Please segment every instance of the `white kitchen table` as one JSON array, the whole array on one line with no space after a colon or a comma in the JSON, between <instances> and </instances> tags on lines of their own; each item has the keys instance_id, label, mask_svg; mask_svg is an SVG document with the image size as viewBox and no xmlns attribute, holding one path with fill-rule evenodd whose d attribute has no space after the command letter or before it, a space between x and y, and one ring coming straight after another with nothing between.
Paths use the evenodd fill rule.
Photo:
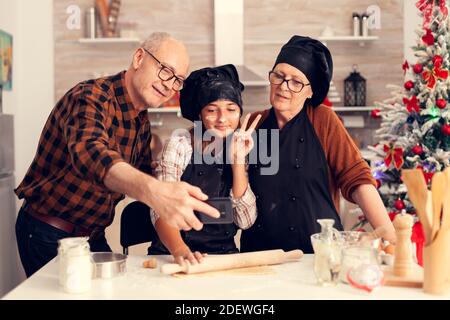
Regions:
<instances>
[{"instance_id":1,"label":"white kitchen table","mask_svg":"<svg viewBox=\"0 0 450 320\"><path fill-rule=\"evenodd\" d=\"M368 299L450 299L450 294L445 296L437 296L426 294L419 288L380 287L369 293L354 288L341 282L335 287L321 287L316 284L313 272L313 255L306 255L298 262L290 262L285 264L266 267L266 274L220 273L176 277L160 274L159 269L160 263L171 262L171 256L156 256L158 263L158 269L146 269L142 267L142 262L150 256L129 256L127 260L127 271L125 275L110 279L93 279L91 291L83 294L67 294L58 284L58 264L55 258L32 276L2 298L7 300L16 299L89 299L142 299L185 300L219 300L268 299L272 300L285 299L322 299L343 299L347 300Z\"/></svg>"}]
</instances>

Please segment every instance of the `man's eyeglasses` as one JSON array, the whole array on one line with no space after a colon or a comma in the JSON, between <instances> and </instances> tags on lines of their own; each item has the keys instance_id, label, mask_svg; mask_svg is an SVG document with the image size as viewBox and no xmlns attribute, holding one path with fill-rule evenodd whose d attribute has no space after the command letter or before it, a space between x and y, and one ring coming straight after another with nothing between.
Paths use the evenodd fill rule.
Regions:
<instances>
[{"instance_id":1,"label":"man's eyeglasses","mask_svg":"<svg viewBox=\"0 0 450 320\"><path fill-rule=\"evenodd\" d=\"M311 85L308 83L309 84L304 84L304 83L293 79L289 79L289 80L285 79L284 76L274 71L270 71L269 74L269 81L271 84L280 85L284 82L288 83L287 84L288 89L295 93L299 93L306 86Z\"/></svg>"},{"instance_id":2,"label":"man's eyeglasses","mask_svg":"<svg viewBox=\"0 0 450 320\"><path fill-rule=\"evenodd\" d=\"M151 56L159 65L158 77L162 80L164 81L168 81L174 78L175 78L174 83L173 81L172 87L175 91L179 91L183 88L184 82L184 80L176 76L172 70L168 67L162 64L151 52L144 48L142 48L145 52Z\"/></svg>"}]
</instances>

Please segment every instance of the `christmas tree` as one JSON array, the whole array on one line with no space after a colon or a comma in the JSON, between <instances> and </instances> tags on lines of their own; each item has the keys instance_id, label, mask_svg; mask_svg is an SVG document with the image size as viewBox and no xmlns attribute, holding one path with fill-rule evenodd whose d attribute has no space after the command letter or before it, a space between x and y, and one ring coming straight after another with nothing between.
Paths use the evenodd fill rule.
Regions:
<instances>
[{"instance_id":1,"label":"christmas tree","mask_svg":"<svg viewBox=\"0 0 450 320\"><path fill-rule=\"evenodd\" d=\"M367 147L370 151L367 157L371 164L373 174L377 181L378 190L391 217L404 210L408 213L414 214L415 210L408 198L406 187L401 180L401 169L421 169L425 179L429 186L434 173L442 170L449 165L450 153L450 80L449 74L450 62L449 52L450 42L448 10L445 0L420 0L416 4L423 21L420 30L416 31L418 36L417 45L413 47L414 54L417 59L411 66L406 60L403 66L406 81L403 87L388 86L393 89L392 97L380 103L376 103L379 109L373 111L372 116L381 118L381 124L376 133L379 142L375 145Z\"/></svg>"}]
</instances>

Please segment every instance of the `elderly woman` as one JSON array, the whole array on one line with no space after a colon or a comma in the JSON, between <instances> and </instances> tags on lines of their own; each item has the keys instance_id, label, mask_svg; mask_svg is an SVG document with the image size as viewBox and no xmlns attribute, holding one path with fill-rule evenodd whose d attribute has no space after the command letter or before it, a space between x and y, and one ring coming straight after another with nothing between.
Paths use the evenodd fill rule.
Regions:
<instances>
[{"instance_id":1,"label":"elderly woman","mask_svg":"<svg viewBox=\"0 0 450 320\"><path fill-rule=\"evenodd\" d=\"M265 174L262 169L266 169L258 154L258 161L249 167L249 182L257 200L258 217L254 225L242 233L241 242L241 251L251 251L281 248L285 250L300 249L307 253L313 253L310 238L311 234L321 231L316 219L334 219L336 229L343 230L338 211L339 205L339 190L346 200L359 205L373 228L385 226L387 230L385 239L395 243L395 231L377 191L370 169L339 119L331 109L321 104L328 92L333 70L332 58L328 49L320 42L309 37L293 36L282 48L269 75L271 108L262 112L257 132L259 148L264 142L273 155L279 152L279 170L274 174ZM279 145L270 146L272 129L279 129Z\"/></svg>"}]
</instances>

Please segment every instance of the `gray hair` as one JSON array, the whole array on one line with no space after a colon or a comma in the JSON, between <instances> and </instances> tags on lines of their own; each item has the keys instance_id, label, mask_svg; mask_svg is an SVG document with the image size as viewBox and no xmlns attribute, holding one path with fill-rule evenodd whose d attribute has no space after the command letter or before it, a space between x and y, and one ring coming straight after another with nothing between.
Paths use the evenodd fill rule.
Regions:
<instances>
[{"instance_id":1,"label":"gray hair","mask_svg":"<svg viewBox=\"0 0 450 320\"><path fill-rule=\"evenodd\" d=\"M168 40L170 39L174 39L169 33L163 32L155 32L151 34L141 43L141 47L145 48L151 52L153 52L157 51L163 42Z\"/></svg>"}]
</instances>

